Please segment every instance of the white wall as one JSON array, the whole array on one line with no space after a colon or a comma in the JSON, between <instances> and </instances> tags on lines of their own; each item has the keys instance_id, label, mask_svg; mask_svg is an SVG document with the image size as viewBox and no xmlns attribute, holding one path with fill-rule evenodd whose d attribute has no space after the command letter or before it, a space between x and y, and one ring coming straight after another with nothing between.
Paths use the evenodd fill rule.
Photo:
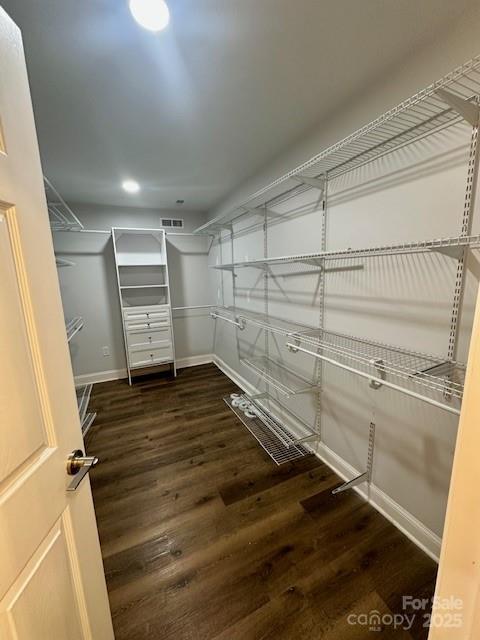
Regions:
<instances>
[{"instance_id":1,"label":"white wall","mask_svg":"<svg viewBox=\"0 0 480 640\"><path fill-rule=\"evenodd\" d=\"M369 422L376 422L377 430L373 485L397 505L407 521L412 516L430 535L430 552L437 553L435 535L441 537L455 443L457 417L383 387L375 392L364 379L325 365L322 407L322 444L359 472L365 470ZM351 173L329 184L327 249L362 247L458 235L463 211L469 132L465 127L456 127ZM456 265L455 260L437 254L378 258L362 263L362 269L332 269L326 280L326 328L442 356L446 356ZM305 140L235 192L211 214L211 218L244 201L248 195L322 150L480 52L477 26L480 21L480 4L466 14L461 25L375 85L343 107ZM313 190L274 208L285 215L284 222L269 224L267 252L271 256L316 251L320 249L320 215ZM270 314L315 326L318 322L318 276L297 274L269 279ZM252 329L237 333L232 327L217 320L215 334L215 354L238 375L259 388L259 382L239 360L246 354L263 352L263 335ZM263 311L263 281L259 269L237 269L237 305ZM236 261L263 256L263 236L259 226L236 235L233 248ZM466 359L478 280L469 272L462 318L459 359ZM313 376L314 359L288 353L282 340L269 338L270 353L306 375ZM232 304L232 284L230 272L213 272L217 299L224 303ZM311 425L315 411L315 398L303 394L299 400L288 400L287 405ZM210 263L230 260L232 247L226 231L221 244L214 244ZM480 231L478 212L473 232ZM236 223L235 232L251 223Z\"/></svg>"},{"instance_id":2,"label":"white wall","mask_svg":"<svg viewBox=\"0 0 480 640\"><path fill-rule=\"evenodd\" d=\"M54 244L57 255L75 262L77 266L58 269L65 317L82 316L85 320L84 328L70 343L74 373L76 377L85 376L100 379L103 372L112 372L112 376L121 375L126 366L120 310L118 298L112 240L108 234L64 233L54 233ZM168 254L173 306L183 306L208 304L212 301L207 276L208 238L168 236ZM182 217L185 222L184 232L189 232L204 222L204 214L178 210L168 211L98 206L73 205L72 207L86 228L109 230L113 226L159 228L161 216ZM208 315L208 310L174 312L174 332L177 359L196 358L212 353L212 323ZM110 355L103 356L104 346L109 347Z\"/></svg>"}]
</instances>

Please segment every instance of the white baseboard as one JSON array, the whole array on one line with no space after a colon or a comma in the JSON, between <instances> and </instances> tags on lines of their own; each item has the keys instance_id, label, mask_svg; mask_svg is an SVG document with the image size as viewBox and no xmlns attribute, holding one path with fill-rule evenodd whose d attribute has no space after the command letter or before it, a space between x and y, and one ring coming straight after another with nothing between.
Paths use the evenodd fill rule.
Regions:
<instances>
[{"instance_id":1,"label":"white baseboard","mask_svg":"<svg viewBox=\"0 0 480 640\"><path fill-rule=\"evenodd\" d=\"M213 361L213 354L205 354L203 355L194 356L188 357L180 358L176 360L176 365L177 369L197 366L210 363Z\"/></svg>"},{"instance_id":2,"label":"white baseboard","mask_svg":"<svg viewBox=\"0 0 480 640\"><path fill-rule=\"evenodd\" d=\"M124 369L112 370L105 371L88 374L84 374L75 376L75 384L80 385L94 383L92 384L103 382L127 378L127 371L125 367Z\"/></svg>"},{"instance_id":3,"label":"white baseboard","mask_svg":"<svg viewBox=\"0 0 480 640\"><path fill-rule=\"evenodd\" d=\"M80 385L92 383L97 383L128 378L127 369L119 369L117 370L110 370L88 374L84 374L75 376L75 384ZM206 354L204 355L181 358L176 361L177 368L185 368L210 363L213 361L213 354Z\"/></svg>"},{"instance_id":4,"label":"white baseboard","mask_svg":"<svg viewBox=\"0 0 480 640\"><path fill-rule=\"evenodd\" d=\"M439 561L441 542L441 538L428 528L399 504L372 483L369 487L363 483L353 489L366 500L377 510L434 560ZM311 448L315 455L326 464L342 478L347 481L357 476L360 472L321 442L317 447ZM254 387L221 359L213 355L213 363L238 386L248 393L253 393L257 391Z\"/></svg>"},{"instance_id":5,"label":"white baseboard","mask_svg":"<svg viewBox=\"0 0 480 640\"><path fill-rule=\"evenodd\" d=\"M442 539L394 500L372 483L368 488L365 483L354 488L355 491L365 499L378 511L392 523L428 555L438 563ZM314 453L342 478L347 481L362 473L321 442Z\"/></svg>"}]
</instances>

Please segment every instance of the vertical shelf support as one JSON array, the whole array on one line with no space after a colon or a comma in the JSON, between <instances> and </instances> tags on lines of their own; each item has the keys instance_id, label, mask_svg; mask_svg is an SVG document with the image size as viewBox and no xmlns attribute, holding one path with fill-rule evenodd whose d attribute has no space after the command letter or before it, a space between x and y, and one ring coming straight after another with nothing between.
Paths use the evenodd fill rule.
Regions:
<instances>
[{"instance_id":1,"label":"vertical shelf support","mask_svg":"<svg viewBox=\"0 0 480 640\"><path fill-rule=\"evenodd\" d=\"M479 121L479 109L478 104L474 104L465 101L444 90L439 89L437 93L446 101L450 100L453 108L455 103L459 108L459 100L465 108L467 104L468 115L473 117L469 107L476 109L476 114L473 125L471 137L464 206L460 236L465 237L470 235L471 231L476 189L478 176L478 143ZM465 284L466 264L469 249L465 246L458 261L452 306L447 357L449 361L457 360L458 342L458 328L460 324L462 303L463 301Z\"/></svg>"},{"instance_id":2,"label":"vertical shelf support","mask_svg":"<svg viewBox=\"0 0 480 640\"><path fill-rule=\"evenodd\" d=\"M357 476L351 480L346 482L332 490L332 494L335 495L346 491L366 481L368 485L371 483L372 475L374 452L375 430L375 423L371 422L369 428L369 437L367 457L367 470L363 473Z\"/></svg>"}]
</instances>

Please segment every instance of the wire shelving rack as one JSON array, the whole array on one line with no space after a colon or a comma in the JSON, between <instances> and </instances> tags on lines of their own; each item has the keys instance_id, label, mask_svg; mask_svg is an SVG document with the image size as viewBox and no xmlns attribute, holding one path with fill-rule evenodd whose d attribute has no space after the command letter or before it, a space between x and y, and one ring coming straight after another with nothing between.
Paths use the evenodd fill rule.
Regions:
<instances>
[{"instance_id":1,"label":"wire shelving rack","mask_svg":"<svg viewBox=\"0 0 480 640\"><path fill-rule=\"evenodd\" d=\"M260 356L256 357L241 359L241 363L252 371L257 376L287 398L296 395L315 391L315 385L299 374L295 372L284 364L266 356Z\"/></svg>"},{"instance_id":2,"label":"wire shelving rack","mask_svg":"<svg viewBox=\"0 0 480 640\"><path fill-rule=\"evenodd\" d=\"M285 338L285 347L293 353L302 352L314 358L316 363L317 409L313 434L320 438L322 384L327 366L335 366L367 379L373 389L389 387L455 414L459 414L466 366L457 361L458 327L465 284L466 260L470 250L480 248L480 235L472 235L473 202L478 170L478 134L480 114L480 56L477 56L400 104L254 193L236 207L219 215L197 229L195 233L214 233L220 236L220 264L211 265L214 270L231 273L234 306L213 309L211 315L217 320L232 325L238 338L239 333L251 326ZM370 247L353 247L331 250L327 247L325 230L328 216L327 194L329 181L432 135L441 133L453 126L471 134L463 212L458 236L406 242ZM457 262L447 347L444 355L432 355L359 337L327 331L325 325L325 275L329 261L356 261L377 257L436 253ZM295 264L308 265L308 270L319 274L319 322L317 327L300 326L287 320L271 317L269 313L269 277L275 278L274 266ZM321 218L322 237L318 252L271 257L268 252L268 228L271 220L276 222L288 219L288 206L277 207L309 190L313 190ZM240 309L236 305L236 270L243 268L256 268L264 272L264 313ZM235 260L234 239L237 230L236 223L249 216L254 218L255 225L263 224L264 244L263 256L250 260ZM252 365L250 357L242 360L258 374L267 389L258 397L269 396L270 387L278 391L282 381L268 352L268 338L265 338L265 357ZM345 485L347 489L361 481L370 481L375 425L370 424L367 471ZM231 262L223 263L221 254L222 237L231 241ZM275 435L276 431L269 422L269 409L264 408L263 423ZM240 234L246 225L238 225Z\"/></svg>"},{"instance_id":3,"label":"wire shelving rack","mask_svg":"<svg viewBox=\"0 0 480 640\"><path fill-rule=\"evenodd\" d=\"M196 233L207 233L218 232L229 227L238 218L255 213L263 216L263 210L259 208L271 204L276 204L311 188L324 189L323 176L328 175L328 180L337 177L427 136L457 124L476 126L478 117L475 101L480 93L480 59L479 55L364 126L254 193L242 203L230 211L222 214L196 229Z\"/></svg>"},{"instance_id":4,"label":"wire shelving rack","mask_svg":"<svg viewBox=\"0 0 480 640\"><path fill-rule=\"evenodd\" d=\"M351 248L339 250L274 257L214 265L212 265L212 269L227 270L246 267L262 268L293 263L300 263L320 265L325 261L347 260L400 255L422 254L436 252L458 259L463 254L463 250L468 248L472 249L480 247L480 235L461 237L454 237L403 243L394 245L387 245L365 248Z\"/></svg>"}]
</instances>

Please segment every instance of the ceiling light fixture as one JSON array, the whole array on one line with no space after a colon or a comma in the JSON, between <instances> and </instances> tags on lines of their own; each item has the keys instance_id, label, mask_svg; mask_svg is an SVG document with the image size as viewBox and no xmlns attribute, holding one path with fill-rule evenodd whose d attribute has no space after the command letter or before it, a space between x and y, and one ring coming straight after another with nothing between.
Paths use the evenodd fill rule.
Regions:
<instances>
[{"instance_id":1,"label":"ceiling light fixture","mask_svg":"<svg viewBox=\"0 0 480 640\"><path fill-rule=\"evenodd\" d=\"M140 185L134 180L126 180L122 182L122 188L128 193L133 194L138 193L140 189Z\"/></svg>"},{"instance_id":2,"label":"ceiling light fixture","mask_svg":"<svg viewBox=\"0 0 480 640\"><path fill-rule=\"evenodd\" d=\"M129 0L129 8L136 22L146 29L154 32L158 32L166 28L169 23L170 16L168 6L164 0Z\"/></svg>"}]
</instances>

